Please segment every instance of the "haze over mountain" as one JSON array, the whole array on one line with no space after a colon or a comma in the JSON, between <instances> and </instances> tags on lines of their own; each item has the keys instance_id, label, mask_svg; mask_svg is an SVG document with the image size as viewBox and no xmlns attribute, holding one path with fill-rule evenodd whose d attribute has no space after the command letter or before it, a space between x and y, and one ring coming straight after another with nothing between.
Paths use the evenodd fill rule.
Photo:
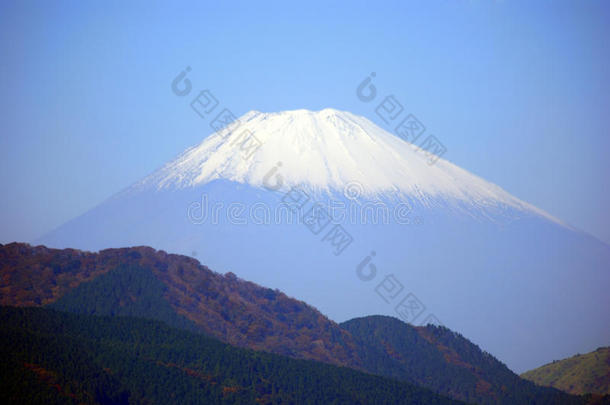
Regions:
<instances>
[{"instance_id":1,"label":"haze over mountain","mask_svg":"<svg viewBox=\"0 0 610 405\"><path fill-rule=\"evenodd\" d=\"M610 307L607 287L610 283L610 247L581 232L486 181L441 158L432 165L426 152L374 125L365 118L331 109L316 112L301 110L272 113L249 112L239 119L239 124L221 130L144 179L39 240L50 246L97 250L110 247L142 245L205 258L206 265L286 292L315 306L336 321L382 312L416 324L433 315L449 327L461 332L519 372L587 348L594 349L610 340L610 324L604 309ZM336 238L338 230L345 231L342 245ZM407 295L415 307L403 305Z\"/></svg>"}]
</instances>

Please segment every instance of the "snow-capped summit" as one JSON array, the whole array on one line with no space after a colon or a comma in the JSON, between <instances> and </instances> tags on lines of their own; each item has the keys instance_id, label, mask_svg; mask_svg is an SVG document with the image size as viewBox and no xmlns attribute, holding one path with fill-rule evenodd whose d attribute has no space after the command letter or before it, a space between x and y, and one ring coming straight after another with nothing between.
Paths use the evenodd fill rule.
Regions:
<instances>
[{"instance_id":1,"label":"snow-capped summit","mask_svg":"<svg viewBox=\"0 0 610 405\"><path fill-rule=\"evenodd\" d=\"M249 112L238 119L238 123L210 136L198 145L190 148L165 166L135 185L135 189L169 189L201 186L219 178L263 188L266 175L274 165L279 165L284 184L288 186L303 185L315 191L341 193L349 184L356 184L362 196L376 199L394 196L404 197L425 206L435 206L441 201L444 206L461 207L466 206L499 209L507 207L543 216L555 222L560 222L543 211L514 197L499 187L476 176L442 158L433 165L428 164L424 154L414 145L382 129L367 119L348 112L328 108L320 111L296 110L273 113Z\"/></svg>"}]
</instances>

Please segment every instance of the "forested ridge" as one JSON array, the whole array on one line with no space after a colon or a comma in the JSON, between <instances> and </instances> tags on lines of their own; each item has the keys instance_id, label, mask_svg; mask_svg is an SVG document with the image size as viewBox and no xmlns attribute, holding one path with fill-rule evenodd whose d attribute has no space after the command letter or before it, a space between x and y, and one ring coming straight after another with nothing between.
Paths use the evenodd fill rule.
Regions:
<instances>
[{"instance_id":1,"label":"forested ridge","mask_svg":"<svg viewBox=\"0 0 610 405\"><path fill-rule=\"evenodd\" d=\"M132 317L160 321L170 327L212 337L233 346L268 352L303 360L313 360L345 367L421 386L455 399L483 404L533 403L538 404L574 404L587 402L590 398L568 395L552 388L538 386L519 377L499 361L459 334L442 327L414 327L395 318L384 316L368 316L338 324L330 320L314 308L279 291L259 286L241 279L230 273L223 275L216 273L189 257L169 254L146 247L110 249L95 253L66 249L62 250L17 243L0 246L0 303L13 306L37 306L88 316ZM47 381L54 380L39 363L24 360L15 370L35 371ZM227 392L234 389L227 385Z\"/></svg>"},{"instance_id":2,"label":"forested ridge","mask_svg":"<svg viewBox=\"0 0 610 405\"><path fill-rule=\"evenodd\" d=\"M414 327L394 318L386 316L370 316L350 320L341 324L358 342L359 352L365 368L371 372L413 382L430 388L437 392L467 401L482 404L524 404L531 403L552 405L557 404L578 404L586 402L583 398L567 394L555 389L538 386L522 379L490 354L485 352L459 334L441 326Z\"/></svg>"},{"instance_id":3,"label":"forested ridge","mask_svg":"<svg viewBox=\"0 0 610 405\"><path fill-rule=\"evenodd\" d=\"M161 322L130 317L105 317L71 314L40 308L0 307L1 338L4 343L0 348L3 361L0 367L0 399L4 403L31 403L168 404L172 403L187 404L233 403L238 404L453 404L460 403L408 383L363 373L350 369L307 360L298 360L273 354L237 348L203 335L171 328Z\"/></svg>"}]
</instances>

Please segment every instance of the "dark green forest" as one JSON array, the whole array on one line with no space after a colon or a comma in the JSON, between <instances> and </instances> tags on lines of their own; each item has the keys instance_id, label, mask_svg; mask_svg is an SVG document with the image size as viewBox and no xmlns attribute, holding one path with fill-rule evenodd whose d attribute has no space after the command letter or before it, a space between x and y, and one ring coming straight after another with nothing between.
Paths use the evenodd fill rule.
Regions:
<instances>
[{"instance_id":1,"label":"dark green forest","mask_svg":"<svg viewBox=\"0 0 610 405\"><path fill-rule=\"evenodd\" d=\"M444 327L429 325L425 327L414 327L394 318L386 316L371 316L349 320L341 324L358 341L359 353L366 369L373 373L392 377L428 387L440 393L467 401L482 404L579 404L587 401L583 398L567 394L558 390L539 386L520 378L502 363L459 334Z\"/></svg>"},{"instance_id":2,"label":"dark green forest","mask_svg":"<svg viewBox=\"0 0 610 405\"><path fill-rule=\"evenodd\" d=\"M4 403L23 403L174 404L199 404L222 403L249 404L446 404L459 403L407 383L313 361L297 360L277 355L233 347L206 336L172 328L158 321L129 317L106 317L58 312L52 309L0 307L1 341L0 353L4 360L0 367L0 400Z\"/></svg>"},{"instance_id":3,"label":"dark green forest","mask_svg":"<svg viewBox=\"0 0 610 405\"><path fill-rule=\"evenodd\" d=\"M305 303L230 275L218 275L190 258L169 254L144 247L115 249L95 253L13 244L0 247L0 301L7 306L2 321L3 362L0 384L0 401L12 403L345 403L446 403L445 397L477 404L610 404L610 397L575 396L525 380L461 335L441 326L415 327L388 316L368 316L336 324ZM19 310L7 307L26 307L41 306L47 311Z\"/></svg>"},{"instance_id":4,"label":"dark green forest","mask_svg":"<svg viewBox=\"0 0 610 405\"><path fill-rule=\"evenodd\" d=\"M136 265L121 265L89 282L84 283L64 295L57 301L46 306L60 311L94 315L123 316L129 316L160 320L172 327L202 333L203 329L188 319L177 314L164 297L167 287L149 270Z\"/></svg>"}]
</instances>

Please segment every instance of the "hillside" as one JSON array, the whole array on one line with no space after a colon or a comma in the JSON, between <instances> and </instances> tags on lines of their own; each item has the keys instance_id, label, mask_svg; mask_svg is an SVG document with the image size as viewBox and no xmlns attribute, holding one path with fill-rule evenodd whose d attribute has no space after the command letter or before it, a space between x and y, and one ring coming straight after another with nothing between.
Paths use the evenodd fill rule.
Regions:
<instances>
[{"instance_id":1,"label":"hillside","mask_svg":"<svg viewBox=\"0 0 610 405\"><path fill-rule=\"evenodd\" d=\"M281 356L236 348L205 336L171 328L160 322L126 317L100 317L68 314L40 308L0 307L0 338L3 343L0 350L3 361L0 367L0 400L4 403L89 404L207 404L211 403L254 404L296 403L301 404L456 404L460 402L445 398L411 384L312 361L296 360Z\"/></svg>"},{"instance_id":2,"label":"hillside","mask_svg":"<svg viewBox=\"0 0 610 405\"><path fill-rule=\"evenodd\" d=\"M110 316L116 312L113 308L123 306L122 301L129 297L138 301L141 308L131 314L167 321L167 309L184 318L175 322L194 323L203 331L227 343L257 350L264 350L297 358L309 359L357 368L361 365L354 353L355 349L348 333L310 306L276 291L239 279L230 273L223 275L214 272L193 259L185 256L169 254L146 247L109 249L94 253L68 249L61 250L14 243L0 247L0 305L35 306L52 304L69 292L86 297L95 306L87 312ZM117 277L117 268L133 268L146 269L152 276ZM100 287L115 291L115 282L121 282L121 288L128 292L125 297L110 297L101 293ZM153 292L146 287L150 284L156 284L155 305L142 305L141 300L150 300ZM104 275L93 287L85 284ZM166 309L162 318L158 317L160 305ZM81 312L83 302L77 302L75 309ZM80 286L85 289L84 293L74 289ZM96 295L89 295L89 291L97 291ZM143 310L148 307L148 316ZM108 276L111 269L116 272Z\"/></svg>"},{"instance_id":3,"label":"hillside","mask_svg":"<svg viewBox=\"0 0 610 405\"><path fill-rule=\"evenodd\" d=\"M569 393L576 394L596 393L597 394L610 394L610 347L602 347L592 352L553 362L522 374L522 377L543 386L553 387Z\"/></svg>"},{"instance_id":4,"label":"hillside","mask_svg":"<svg viewBox=\"0 0 610 405\"><path fill-rule=\"evenodd\" d=\"M467 401L483 404L507 404L530 403L534 397L536 404L582 403L579 398L573 397L556 390L546 390L520 378L490 354L485 352L459 334L446 328L429 325L425 327L413 327L395 318L384 316L370 316L350 320L341 324L356 339L364 367L371 372L413 382L430 388L440 393Z\"/></svg>"},{"instance_id":5,"label":"hillside","mask_svg":"<svg viewBox=\"0 0 610 405\"><path fill-rule=\"evenodd\" d=\"M110 249L95 253L83 252L71 249L59 250L14 243L0 247L0 304L15 306L44 306L48 308L88 316L135 317L160 321L171 327L216 338L231 345L283 355L298 359L307 359L342 366L423 386L456 399L485 404L491 403L510 404L516 403L561 404L583 403L584 399L562 393L552 388L540 387L520 378L497 360L460 335L443 328L417 328L393 318L376 316L355 319L338 325L307 304L288 297L284 294L240 279L231 274L219 275L190 257L169 254L146 247Z\"/></svg>"}]
</instances>

